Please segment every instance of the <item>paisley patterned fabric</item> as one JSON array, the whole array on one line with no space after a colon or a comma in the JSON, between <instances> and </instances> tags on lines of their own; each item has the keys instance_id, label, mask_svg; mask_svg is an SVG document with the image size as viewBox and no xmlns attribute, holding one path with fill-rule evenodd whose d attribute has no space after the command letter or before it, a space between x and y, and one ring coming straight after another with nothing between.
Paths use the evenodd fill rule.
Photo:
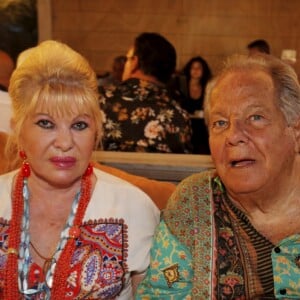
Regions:
<instances>
[{"instance_id":1,"label":"paisley patterned fabric","mask_svg":"<svg viewBox=\"0 0 300 300\"><path fill-rule=\"evenodd\" d=\"M139 300L161 300L165 299L182 300L187 300L191 299L191 293L193 274L191 254L185 246L179 242L175 236L171 234L163 220L158 227L157 231L151 252L151 265L146 274L146 278L139 287L136 299ZM151 289L151 294L147 293Z\"/></svg>"},{"instance_id":2,"label":"paisley patterned fabric","mask_svg":"<svg viewBox=\"0 0 300 300\"><path fill-rule=\"evenodd\" d=\"M122 220L102 220L86 222L81 226L81 234L76 241L76 248L69 267L69 275L66 285L66 298L77 300L82 299L114 299L121 291L123 284L124 275L127 268L126 264L127 250L127 230L126 226ZM5 268L6 258L6 242L8 235L9 227L6 222L1 222L0 227L0 287L3 286L3 276ZM31 262L29 274L29 287L36 287L38 283L44 281L44 276L41 267ZM43 299L43 295L33 296L32 299Z\"/></svg>"},{"instance_id":3,"label":"paisley patterned fabric","mask_svg":"<svg viewBox=\"0 0 300 300\"><path fill-rule=\"evenodd\" d=\"M133 299L131 275L135 274L140 275L145 274L150 261L150 247L155 229L159 222L160 212L153 202L146 194L129 183L107 173L94 169L94 173L97 178L93 193L80 228L80 234L76 240L75 249L70 262L65 264L68 269L68 277L65 283L65 291L66 299L75 300L94 300L98 299L105 300L129 300ZM11 207L11 186L16 171L0 176L0 300L4 299L1 294L4 283L3 275L6 265L8 240L10 227ZM41 267L31 260L28 280L31 286L35 286L40 282L44 281L44 276ZM31 296L32 300L45 299L42 291L39 295ZM20 300L26 297L20 295ZM54 272L60 272L57 268Z\"/></svg>"},{"instance_id":4,"label":"paisley patterned fabric","mask_svg":"<svg viewBox=\"0 0 300 300\"><path fill-rule=\"evenodd\" d=\"M212 299L213 291L213 287L212 283L215 279L211 270L214 268L213 263L214 235L213 230L214 226L212 194L211 178L213 174L213 170L202 174L204 176L193 175L181 182L176 191L172 195L163 216L165 221L169 228L172 234L176 236L180 242L188 248L193 258L193 264L194 272L192 292L193 297L197 296L200 299ZM199 267L195 268L195 261L199 262Z\"/></svg>"},{"instance_id":5,"label":"paisley patterned fabric","mask_svg":"<svg viewBox=\"0 0 300 300\"><path fill-rule=\"evenodd\" d=\"M274 245L258 232L252 225L246 215L233 204L227 196L226 191L219 178L213 171L193 175L183 181L172 195L165 211L160 225L157 230L151 253L151 263L146 277L139 287L138 292L138 299L144 300L153 299L194 299L205 300L209 299L236 300L288 299L300 299L300 283L299 278L300 268L300 239L298 235L282 241L278 246ZM166 280L165 270L169 271L170 281ZM187 261L179 258L185 257Z\"/></svg>"}]
</instances>

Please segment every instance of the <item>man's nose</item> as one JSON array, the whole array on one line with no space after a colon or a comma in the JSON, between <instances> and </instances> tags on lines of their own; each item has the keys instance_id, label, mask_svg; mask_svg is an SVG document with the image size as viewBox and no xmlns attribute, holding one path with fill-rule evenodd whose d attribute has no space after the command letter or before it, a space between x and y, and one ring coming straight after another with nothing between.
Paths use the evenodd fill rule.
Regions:
<instances>
[{"instance_id":1,"label":"man's nose","mask_svg":"<svg viewBox=\"0 0 300 300\"><path fill-rule=\"evenodd\" d=\"M246 125L240 120L235 119L231 121L230 121L229 125L226 131L226 144L231 145L237 145L241 143L245 143L249 140L248 139L246 128Z\"/></svg>"}]
</instances>

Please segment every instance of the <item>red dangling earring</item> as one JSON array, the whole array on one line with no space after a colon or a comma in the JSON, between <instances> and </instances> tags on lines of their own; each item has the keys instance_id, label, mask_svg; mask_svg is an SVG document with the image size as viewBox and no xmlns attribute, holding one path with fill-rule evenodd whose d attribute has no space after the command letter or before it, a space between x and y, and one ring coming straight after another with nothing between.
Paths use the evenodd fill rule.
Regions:
<instances>
[{"instance_id":1,"label":"red dangling earring","mask_svg":"<svg viewBox=\"0 0 300 300\"><path fill-rule=\"evenodd\" d=\"M87 168L84 174L85 178L87 176L90 176L93 172L93 167L92 163L89 163Z\"/></svg>"},{"instance_id":2,"label":"red dangling earring","mask_svg":"<svg viewBox=\"0 0 300 300\"><path fill-rule=\"evenodd\" d=\"M20 150L19 153L20 158L23 160L21 171L23 176L25 177L29 177L30 175L30 166L28 162L25 160L27 160L27 156L25 152L26 151Z\"/></svg>"}]
</instances>

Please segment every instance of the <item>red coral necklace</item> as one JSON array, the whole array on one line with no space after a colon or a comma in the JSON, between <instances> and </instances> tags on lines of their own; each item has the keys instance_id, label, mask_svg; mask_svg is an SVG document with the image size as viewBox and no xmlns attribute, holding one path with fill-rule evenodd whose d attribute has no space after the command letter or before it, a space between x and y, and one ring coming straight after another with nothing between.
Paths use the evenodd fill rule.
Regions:
<instances>
[{"instance_id":1,"label":"red coral necklace","mask_svg":"<svg viewBox=\"0 0 300 300\"><path fill-rule=\"evenodd\" d=\"M48 288L47 294L50 300L50 292L52 300L61 300L65 299L65 288L67 280L70 261L75 249L75 240L80 234L80 226L91 196L91 175L93 170L90 165L82 178L80 195L71 222L69 217L64 231L66 236L62 242L62 237L47 274L44 286ZM20 298L19 286L22 287L20 292L24 292L22 288L27 288L27 278L20 278L21 269L26 272L22 274L27 276L28 269L24 264L24 250L20 247L21 241L21 233L24 234L22 223L22 219L24 219L24 212L26 215L26 205L23 204L26 197L26 192L24 195L24 187L26 183L28 175L23 168L18 174L16 180L15 188L13 192L12 203L12 215L10 223L9 239L8 244L6 269L5 276L4 299L9 300L15 300ZM28 236L26 240L29 248L30 241ZM28 293L32 293L31 289Z\"/></svg>"}]
</instances>

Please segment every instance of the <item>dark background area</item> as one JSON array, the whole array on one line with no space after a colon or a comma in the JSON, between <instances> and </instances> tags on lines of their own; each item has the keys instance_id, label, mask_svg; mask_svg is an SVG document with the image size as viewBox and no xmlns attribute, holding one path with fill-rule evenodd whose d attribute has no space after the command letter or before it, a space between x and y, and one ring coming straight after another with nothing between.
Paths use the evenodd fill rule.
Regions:
<instances>
[{"instance_id":1,"label":"dark background area","mask_svg":"<svg viewBox=\"0 0 300 300\"><path fill-rule=\"evenodd\" d=\"M0 0L0 49L4 51L10 55L15 62L19 53L28 48L32 47L36 45L38 41L37 6L36 0Z\"/></svg>"}]
</instances>

